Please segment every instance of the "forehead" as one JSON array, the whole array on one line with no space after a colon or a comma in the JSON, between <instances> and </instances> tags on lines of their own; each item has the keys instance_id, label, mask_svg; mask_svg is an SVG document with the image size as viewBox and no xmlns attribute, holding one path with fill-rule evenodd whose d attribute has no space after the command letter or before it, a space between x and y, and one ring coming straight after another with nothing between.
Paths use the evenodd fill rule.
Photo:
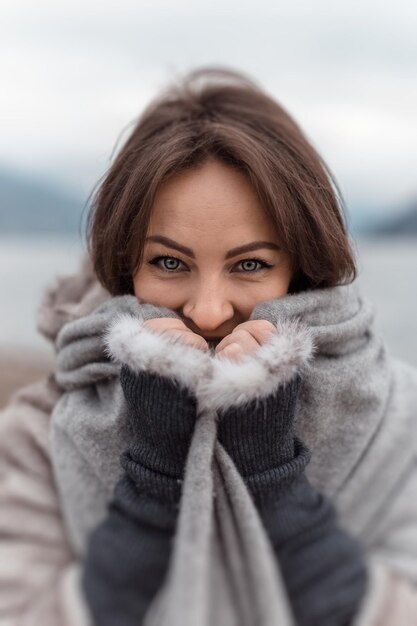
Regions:
<instances>
[{"instance_id":1,"label":"forehead","mask_svg":"<svg viewBox=\"0 0 417 626\"><path fill-rule=\"evenodd\" d=\"M198 167L179 173L162 184L156 194L153 204L148 234L175 234L192 237L194 236L217 237L221 235L223 240L230 236L234 239L239 238L266 237L271 238L271 229L273 225L267 216L254 189L244 174L236 169L219 161L211 160Z\"/></svg>"}]
</instances>

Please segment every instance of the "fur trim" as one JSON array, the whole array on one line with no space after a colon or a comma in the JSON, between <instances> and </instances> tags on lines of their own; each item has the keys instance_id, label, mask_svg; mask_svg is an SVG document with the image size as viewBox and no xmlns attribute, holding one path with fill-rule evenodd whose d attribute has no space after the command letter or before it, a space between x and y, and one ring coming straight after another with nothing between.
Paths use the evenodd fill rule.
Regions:
<instances>
[{"instance_id":1,"label":"fur trim","mask_svg":"<svg viewBox=\"0 0 417 626\"><path fill-rule=\"evenodd\" d=\"M248 403L257 398L267 397L281 385L289 382L300 369L306 365L312 354L313 348L311 335L308 329L296 321L284 321L277 325L277 334L272 334L269 340L255 352L246 356L239 362L186 345L181 340L162 333L149 330L143 326L144 320L124 314L116 318L109 328L105 336L108 354L115 360L127 365L135 372L149 370L162 376L172 378L195 392L201 409L225 410L232 406L240 406Z\"/></svg>"},{"instance_id":2,"label":"fur trim","mask_svg":"<svg viewBox=\"0 0 417 626\"><path fill-rule=\"evenodd\" d=\"M246 356L239 362L234 362L225 357L217 356L213 358L214 366L211 378L200 389L199 397L204 404L208 403L212 408L224 410L232 406L240 406L248 403L256 399L267 397L281 385L290 381L301 368L305 366L312 355L313 345L310 331L296 320L285 320L277 325L277 334L272 334L269 340L262 345L257 351Z\"/></svg>"},{"instance_id":3,"label":"fur trim","mask_svg":"<svg viewBox=\"0 0 417 626\"><path fill-rule=\"evenodd\" d=\"M182 385L196 391L202 379L208 376L212 367L209 355L198 348L184 344L181 340L160 332L156 332L144 327L144 320L124 314L119 316L113 321L104 337L109 355L115 360L127 365L135 372L148 370L165 377L172 378Z\"/></svg>"}]
</instances>

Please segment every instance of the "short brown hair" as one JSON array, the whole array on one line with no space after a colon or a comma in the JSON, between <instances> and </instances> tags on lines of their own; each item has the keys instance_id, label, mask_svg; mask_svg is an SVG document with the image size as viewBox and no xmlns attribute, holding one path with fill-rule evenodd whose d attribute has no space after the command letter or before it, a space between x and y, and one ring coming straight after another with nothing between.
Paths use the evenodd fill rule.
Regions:
<instances>
[{"instance_id":1,"label":"short brown hair","mask_svg":"<svg viewBox=\"0 0 417 626\"><path fill-rule=\"evenodd\" d=\"M267 214L272 218L280 243L290 256L295 272L289 291L333 286L351 281L357 276L354 257L348 238L340 193L334 179L321 158L283 107L242 74L226 70L203 69L192 72L179 86L172 87L150 105L141 116L94 194L88 218L88 244L95 272L102 285L114 295L133 293L133 277L141 262L154 196L160 184L172 175L201 164L211 156L244 172L256 190Z\"/></svg>"}]
</instances>

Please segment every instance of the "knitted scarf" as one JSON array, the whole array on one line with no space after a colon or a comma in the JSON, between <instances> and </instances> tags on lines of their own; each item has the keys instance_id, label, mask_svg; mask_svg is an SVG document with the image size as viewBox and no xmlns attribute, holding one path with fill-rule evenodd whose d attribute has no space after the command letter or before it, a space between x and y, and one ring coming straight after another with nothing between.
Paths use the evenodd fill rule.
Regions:
<instances>
[{"instance_id":1,"label":"knitted scarf","mask_svg":"<svg viewBox=\"0 0 417 626\"><path fill-rule=\"evenodd\" d=\"M373 314L371 305L362 299L354 285L293 295L259 304L252 313L251 319L265 319L294 329L288 322L295 320L308 330L315 347L314 359L306 364L309 347L307 338L301 359L296 344L287 354L284 366L304 363L303 382L297 410L296 431L312 451L312 461L307 471L310 482L336 503L342 524L360 539L371 557L375 553L377 537L372 522L411 461L411 455L399 453L402 445L406 446L412 403L416 401L414 373L392 362L372 326ZM243 604L238 613L247 616L247 624L292 624L292 618L281 578L259 518L245 486L233 464L216 441L216 411L203 394L201 402L202 412L196 426L187 462L176 540L166 584L148 613L147 624L151 626L170 624L201 626L217 623L227 626L237 623L230 590L234 585ZM120 472L118 458L127 446L124 400L119 381L120 364L130 357L118 350L117 341L109 344L114 360L109 359L105 338L110 325L123 313L141 319L176 315L172 311L140 303L132 295L110 299L89 315L65 325L59 333L56 344L58 358L57 381L66 391L56 406L51 421L51 455L69 537L78 556L83 555L89 533L104 517ZM271 367L270 355L266 354L252 364L248 375L237 365L227 386L218 375L217 387L219 402L228 402L230 389L236 383L237 393L242 393L239 376L246 381L255 373L258 384L245 393L260 394L267 392ZM168 375L181 365L176 361L170 366L161 361ZM387 426L387 414L394 410L397 420ZM363 497L372 481L375 498ZM285 370L281 365L273 373L285 380ZM387 453L391 455L389 471L385 462ZM398 401L405 388L407 400Z\"/></svg>"}]
</instances>

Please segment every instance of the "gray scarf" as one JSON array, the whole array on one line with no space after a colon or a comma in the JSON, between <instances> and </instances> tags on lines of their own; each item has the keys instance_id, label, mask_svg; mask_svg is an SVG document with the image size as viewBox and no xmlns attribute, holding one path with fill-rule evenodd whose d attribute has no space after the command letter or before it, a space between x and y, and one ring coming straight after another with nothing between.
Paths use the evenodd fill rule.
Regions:
<instances>
[{"instance_id":1,"label":"gray scarf","mask_svg":"<svg viewBox=\"0 0 417 626\"><path fill-rule=\"evenodd\" d=\"M295 318L309 329L315 345L315 357L305 371L297 412L296 431L313 453L307 473L313 485L333 500L339 511L341 523L359 538L371 557L376 550L382 534L375 526L375 518L411 461L413 452L407 453L407 426L411 426L411 407L417 400L415 374L390 360L378 336L373 333L373 308L359 296L355 285L307 292L259 304L252 313L251 319L267 319L276 324ZM188 458L177 534L167 582L148 614L147 624L193 626L220 623L224 626L248 623L263 626L293 623L281 578L261 523L244 484L230 460L217 443L214 415L208 412L197 424ZM57 381L66 391L56 406L51 421L51 455L69 537L77 554L82 557L89 533L104 517L119 474L119 455L127 446L124 401L118 378L120 365L106 358L103 336L110 323L122 312L145 318L176 315L171 311L140 304L132 295L110 299L91 314L64 326L57 338L58 366ZM239 589L242 606L233 609L232 587ZM229 538L226 542L219 543L219 535ZM390 412L395 414L396 421L388 420ZM389 469L385 461L388 453L390 457ZM405 389L407 398L398 398ZM398 563L398 553L391 556Z\"/></svg>"}]
</instances>

